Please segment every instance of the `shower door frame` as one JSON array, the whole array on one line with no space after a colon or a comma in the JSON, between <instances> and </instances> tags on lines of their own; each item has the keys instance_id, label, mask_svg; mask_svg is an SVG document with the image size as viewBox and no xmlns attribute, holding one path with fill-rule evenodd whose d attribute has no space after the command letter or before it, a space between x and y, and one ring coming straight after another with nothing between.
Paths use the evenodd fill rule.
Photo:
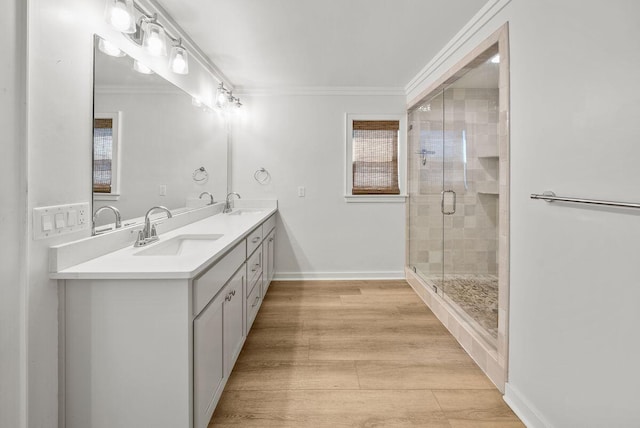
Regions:
<instances>
[{"instance_id":1,"label":"shower door frame","mask_svg":"<svg viewBox=\"0 0 640 428\"><path fill-rule=\"evenodd\" d=\"M499 75L499 107L498 128L499 174L498 273L498 335L495 348L482 337L436 292L419 277L410 266L409 242L410 238L409 206L406 211L406 259L405 274L408 282L460 343L503 394L508 377L509 271L509 250L510 158L509 111L510 107L508 23L507 22L407 104L408 112L425 99L446 88L465 74L468 70L486 59L486 53L496 46L500 56Z\"/></svg>"}]
</instances>

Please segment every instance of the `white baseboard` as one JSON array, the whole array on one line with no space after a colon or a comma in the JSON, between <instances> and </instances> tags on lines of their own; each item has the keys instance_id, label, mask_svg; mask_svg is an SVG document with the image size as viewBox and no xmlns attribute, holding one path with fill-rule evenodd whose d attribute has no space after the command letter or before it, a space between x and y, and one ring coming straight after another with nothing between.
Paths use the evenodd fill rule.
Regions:
<instances>
[{"instance_id":1,"label":"white baseboard","mask_svg":"<svg viewBox=\"0 0 640 428\"><path fill-rule=\"evenodd\" d=\"M379 272L376 271L372 272L276 272L273 280L282 281L316 280L400 280L405 279L404 271L383 271Z\"/></svg>"},{"instance_id":2,"label":"white baseboard","mask_svg":"<svg viewBox=\"0 0 640 428\"><path fill-rule=\"evenodd\" d=\"M525 398L522 395L517 389L508 382L505 384L505 393L503 399L528 428L553 428L553 426L545 420L530 402Z\"/></svg>"}]
</instances>

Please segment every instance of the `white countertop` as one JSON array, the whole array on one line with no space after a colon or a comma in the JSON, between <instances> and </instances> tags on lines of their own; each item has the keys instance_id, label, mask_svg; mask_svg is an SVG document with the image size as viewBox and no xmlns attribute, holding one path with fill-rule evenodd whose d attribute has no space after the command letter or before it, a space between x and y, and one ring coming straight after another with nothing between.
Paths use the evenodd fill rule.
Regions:
<instances>
[{"instance_id":1,"label":"white countertop","mask_svg":"<svg viewBox=\"0 0 640 428\"><path fill-rule=\"evenodd\" d=\"M131 245L126 247L61 270L55 272L51 272L50 277L54 279L192 279L231 249L256 227L277 211L277 208L269 207L257 212L246 212L241 215L216 214L179 228L159 234L160 241L136 248ZM219 234L223 236L207 245L207 251L189 252L176 255L135 255L179 235L201 235Z\"/></svg>"}]
</instances>

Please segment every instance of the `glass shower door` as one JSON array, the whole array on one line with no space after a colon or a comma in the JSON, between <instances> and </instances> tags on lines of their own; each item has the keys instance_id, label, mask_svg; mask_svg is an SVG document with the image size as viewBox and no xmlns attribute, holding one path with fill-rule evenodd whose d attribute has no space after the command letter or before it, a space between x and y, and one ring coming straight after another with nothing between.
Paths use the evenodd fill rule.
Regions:
<instances>
[{"instance_id":1,"label":"glass shower door","mask_svg":"<svg viewBox=\"0 0 640 428\"><path fill-rule=\"evenodd\" d=\"M443 277L442 286L445 297L457 311L467 318L470 325L493 344L497 336L498 294L497 266L498 202L497 111L498 96L497 88L477 88L480 82L470 72L444 91L443 186L442 202L443 222ZM492 145L496 150L489 150Z\"/></svg>"},{"instance_id":2,"label":"glass shower door","mask_svg":"<svg viewBox=\"0 0 640 428\"><path fill-rule=\"evenodd\" d=\"M409 234L409 264L425 283L442 296L441 286L444 271L443 234L443 216L441 212L441 195L443 187L444 147L443 142L444 120L444 94L440 93L409 113L409 134L408 143L409 161L408 170L409 216L408 220Z\"/></svg>"}]
</instances>

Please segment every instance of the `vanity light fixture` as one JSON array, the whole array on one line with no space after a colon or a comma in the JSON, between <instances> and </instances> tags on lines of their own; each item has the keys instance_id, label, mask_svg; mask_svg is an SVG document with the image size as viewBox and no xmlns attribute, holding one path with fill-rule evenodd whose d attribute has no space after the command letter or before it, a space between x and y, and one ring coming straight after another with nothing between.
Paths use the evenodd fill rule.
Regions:
<instances>
[{"instance_id":1,"label":"vanity light fixture","mask_svg":"<svg viewBox=\"0 0 640 428\"><path fill-rule=\"evenodd\" d=\"M106 19L113 27L124 33L133 33L136 31L136 27L134 11L134 4L133 0L108 0L105 12Z\"/></svg>"},{"instance_id":2,"label":"vanity light fixture","mask_svg":"<svg viewBox=\"0 0 640 428\"><path fill-rule=\"evenodd\" d=\"M182 40L178 39L177 45L172 46L169 61L170 67L173 72L179 74L188 74L188 55L186 49L182 45Z\"/></svg>"},{"instance_id":3,"label":"vanity light fixture","mask_svg":"<svg viewBox=\"0 0 640 428\"><path fill-rule=\"evenodd\" d=\"M154 74L153 70L152 70L148 67L137 60L134 60L133 69L138 72L142 74Z\"/></svg>"},{"instance_id":4,"label":"vanity light fixture","mask_svg":"<svg viewBox=\"0 0 640 428\"><path fill-rule=\"evenodd\" d=\"M117 57L123 57L127 54L121 50L114 44L102 38L99 39L98 47L100 51L110 56Z\"/></svg>"},{"instance_id":5,"label":"vanity light fixture","mask_svg":"<svg viewBox=\"0 0 640 428\"><path fill-rule=\"evenodd\" d=\"M177 74L188 74L188 51L182 44L182 39L172 37L158 21L158 14L149 14L132 0L107 0L106 19L112 26L128 36L131 41L142 47L150 54L156 56L167 56L167 42L169 41L173 44L169 60L169 69ZM135 71L144 72L145 66L139 67L134 64ZM135 10L138 15L137 20Z\"/></svg>"}]
</instances>

